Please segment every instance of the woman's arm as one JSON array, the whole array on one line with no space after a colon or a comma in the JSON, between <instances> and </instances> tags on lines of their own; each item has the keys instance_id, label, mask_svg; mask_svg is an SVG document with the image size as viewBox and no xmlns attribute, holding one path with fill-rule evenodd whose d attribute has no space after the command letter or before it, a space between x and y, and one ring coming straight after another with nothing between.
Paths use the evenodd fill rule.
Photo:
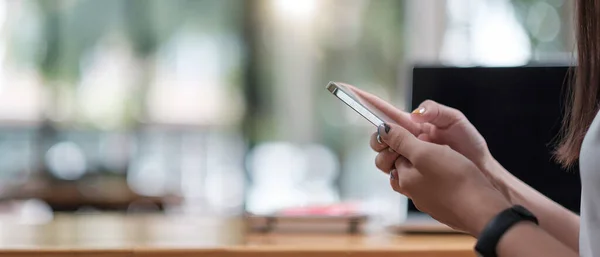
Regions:
<instances>
[{"instance_id":1,"label":"woman's arm","mask_svg":"<svg viewBox=\"0 0 600 257\"><path fill-rule=\"evenodd\" d=\"M523 206L535 214L539 221L540 227L556 239L576 252L579 252L579 233L580 223L579 216L553 201L520 180L505 170L495 159L486 169L492 169L498 171L491 174L502 174L496 178L492 178L512 204L518 204ZM528 238L525 242L531 242ZM498 172L500 168L502 172Z\"/></svg>"},{"instance_id":2,"label":"woman's arm","mask_svg":"<svg viewBox=\"0 0 600 257\"><path fill-rule=\"evenodd\" d=\"M542 256L552 257L553 256L567 257L572 256L579 256L576 252L558 241L555 237L551 236L544 230L532 223L526 222L521 222L510 229L501 239L497 247L497 253L499 257L519 257Z\"/></svg>"}]
</instances>

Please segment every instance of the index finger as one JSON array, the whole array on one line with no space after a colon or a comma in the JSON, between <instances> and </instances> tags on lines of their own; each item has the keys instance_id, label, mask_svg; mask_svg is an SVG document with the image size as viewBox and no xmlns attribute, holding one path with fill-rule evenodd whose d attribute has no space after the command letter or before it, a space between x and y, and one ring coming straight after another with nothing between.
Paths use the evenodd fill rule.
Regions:
<instances>
[{"instance_id":1,"label":"index finger","mask_svg":"<svg viewBox=\"0 0 600 257\"><path fill-rule=\"evenodd\" d=\"M413 135L417 135L421 133L421 124L414 122L411 118L409 113L400 110L394 106L374 95L359 89L353 86L348 84L343 84L346 86L356 94L371 104L397 123L399 125L410 131Z\"/></svg>"},{"instance_id":2,"label":"index finger","mask_svg":"<svg viewBox=\"0 0 600 257\"><path fill-rule=\"evenodd\" d=\"M462 120L466 119L463 113L456 109L443 105L431 100L426 100L411 114L411 118L418 123L430 123L434 125L439 128L445 129Z\"/></svg>"}]
</instances>

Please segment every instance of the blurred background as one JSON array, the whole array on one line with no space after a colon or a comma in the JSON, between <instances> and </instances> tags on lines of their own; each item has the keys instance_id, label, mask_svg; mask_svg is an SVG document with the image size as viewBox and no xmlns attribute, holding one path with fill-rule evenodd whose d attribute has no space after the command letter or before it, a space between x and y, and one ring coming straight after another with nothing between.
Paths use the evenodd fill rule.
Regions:
<instances>
[{"instance_id":1,"label":"blurred background","mask_svg":"<svg viewBox=\"0 0 600 257\"><path fill-rule=\"evenodd\" d=\"M90 0L2 0L0 6L0 210L33 222L46 222L57 212L153 212L215 215L268 214L294 207L348 203L385 222L398 222L402 217L406 200L388 188L388 177L376 169L368 141L375 128L342 104L324 89L328 81L344 81L371 92L405 110L412 66L421 62L461 66L511 66L542 62L569 62L573 57L572 1L560 0Z\"/></svg>"}]
</instances>

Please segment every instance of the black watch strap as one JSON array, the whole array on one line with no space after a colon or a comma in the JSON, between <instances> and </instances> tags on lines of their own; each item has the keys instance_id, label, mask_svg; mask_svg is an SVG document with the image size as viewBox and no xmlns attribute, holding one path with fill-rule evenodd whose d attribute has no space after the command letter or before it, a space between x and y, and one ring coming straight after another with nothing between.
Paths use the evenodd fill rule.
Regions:
<instances>
[{"instance_id":1,"label":"black watch strap","mask_svg":"<svg viewBox=\"0 0 600 257\"><path fill-rule=\"evenodd\" d=\"M478 255L485 257L497 257L496 249L499 242L503 235L514 225L520 222L525 221L534 222L532 223L538 224L538 220L533 214L523 207L519 205L516 205L501 212L492 219L486 226L478 238L475 249Z\"/></svg>"}]
</instances>

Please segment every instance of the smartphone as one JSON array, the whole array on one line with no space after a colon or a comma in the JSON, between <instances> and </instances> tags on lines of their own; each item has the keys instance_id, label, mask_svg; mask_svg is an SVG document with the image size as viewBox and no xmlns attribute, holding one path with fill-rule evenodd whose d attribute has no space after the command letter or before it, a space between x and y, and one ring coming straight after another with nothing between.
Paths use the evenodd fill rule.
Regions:
<instances>
[{"instance_id":1,"label":"smartphone","mask_svg":"<svg viewBox=\"0 0 600 257\"><path fill-rule=\"evenodd\" d=\"M351 108L375 126L377 127L384 123L393 123L392 119L391 119L381 111L377 108L361 97L353 92L350 88L339 82L329 82L326 89Z\"/></svg>"}]
</instances>

